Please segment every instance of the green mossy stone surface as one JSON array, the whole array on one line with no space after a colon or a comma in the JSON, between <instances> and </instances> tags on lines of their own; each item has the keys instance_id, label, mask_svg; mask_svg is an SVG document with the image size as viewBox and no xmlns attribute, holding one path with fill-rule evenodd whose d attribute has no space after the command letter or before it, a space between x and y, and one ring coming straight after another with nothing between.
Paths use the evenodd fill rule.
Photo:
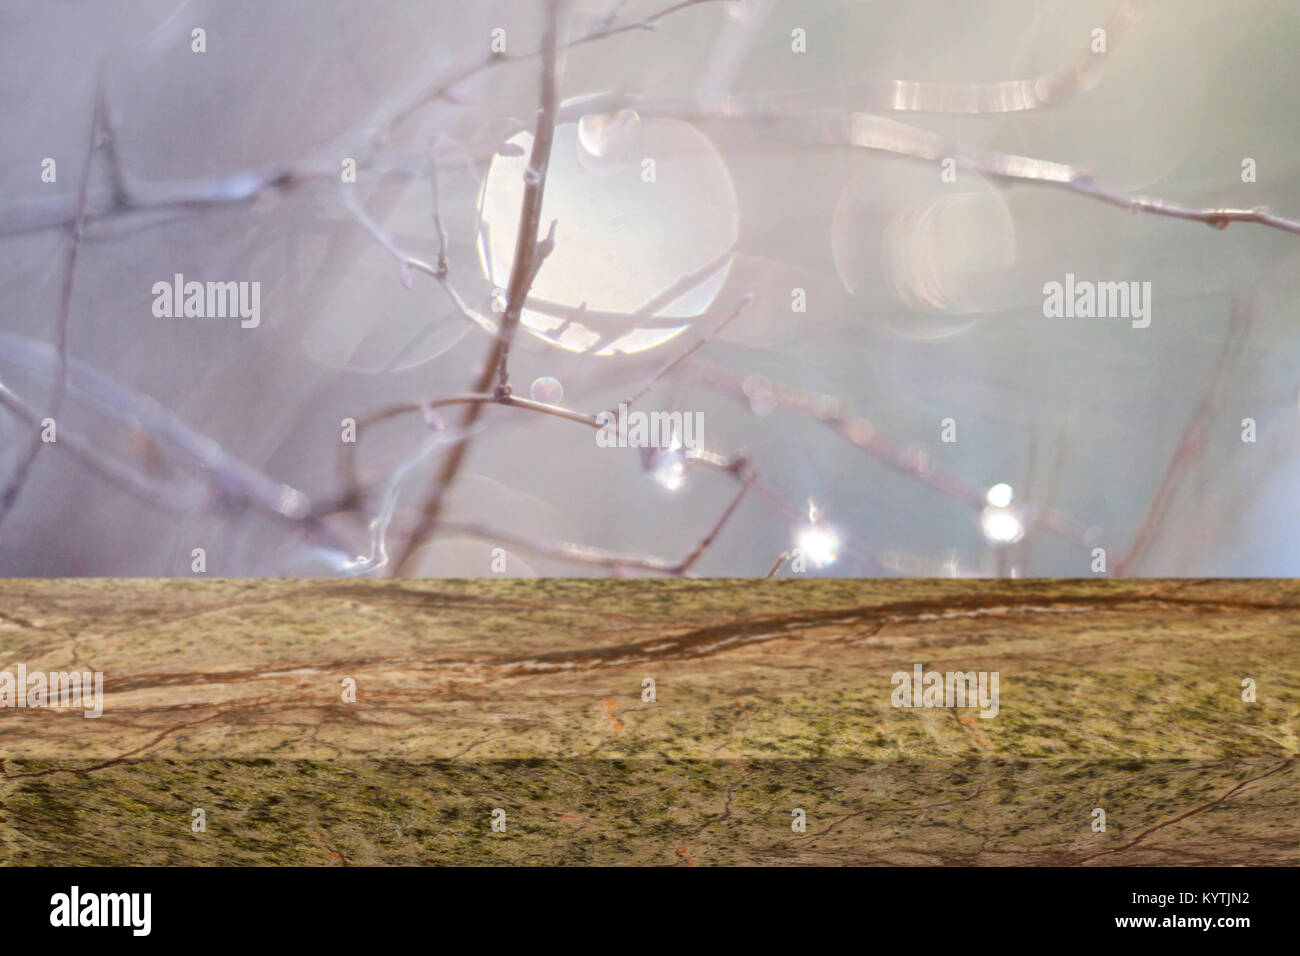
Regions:
<instances>
[{"instance_id":1,"label":"green mossy stone surface","mask_svg":"<svg viewBox=\"0 0 1300 956\"><path fill-rule=\"evenodd\" d=\"M104 717L48 709L0 710L0 863L141 864L751 864L1300 864L1300 588L1292 581L444 581L412 582L0 580L0 669L103 671ZM999 672L1000 712L989 720L970 709L892 707L892 673L923 669ZM342 701L342 680L356 681L356 703ZM1242 701L1242 679L1256 681L1256 701ZM491 830L493 809L505 810L506 832ZM641 700L645 677L655 679L656 701ZM206 814L205 832L191 831L193 809ZM792 831L793 810L805 811L806 832ZM1106 811L1106 832L1092 830L1096 808Z\"/></svg>"}]
</instances>

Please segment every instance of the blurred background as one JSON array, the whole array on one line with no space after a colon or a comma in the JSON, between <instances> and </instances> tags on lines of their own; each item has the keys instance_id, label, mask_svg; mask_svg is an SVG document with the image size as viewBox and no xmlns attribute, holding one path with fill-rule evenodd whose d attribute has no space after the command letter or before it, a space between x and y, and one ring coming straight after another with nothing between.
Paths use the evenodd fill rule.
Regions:
<instances>
[{"instance_id":1,"label":"blurred background","mask_svg":"<svg viewBox=\"0 0 1300 956\"><path fill-rule=\"evenodd\" d=\"M1298 476L1300 236L1246 222L1226 228L1129 212L1065 190L995 179L965 167L945 182L939 164L830 142L825 117L874 114L963 146L1069 164L1111 189L1202 207L1259 207L1300 218L1300 2L1013 0L998 3L715 0L677 5L651 0L571 0L561 19L560 112L541 221L557 220L555 252L543 264L510 359L514 391L591 414L612 406L695 342L706 344L657 382L637 407L701 413L709 451L748 460L758 479L690 572L710 576L791 575L790 549L801 548L810 574L1088 576L1103 573L1163 576L1300 576ZM16 484L41 417L56 406L57 442L41 445L0 524L0 575L190 576L196 547L210 576L384 575L458 429L460 407L365 423L383 409L469 392L487 352L510 265L538 99L543 3L133 0L115 4L10 0L0 7L0 385L0 487ZM596 446L592 429L560 419L489 406L443 512L447 521L406 570L433 576L639 574L635 561L580 563L553 552L563 542L677 562L712 529L740 485L721 469ZM1151 321L1045 318L1043 285L1070 274L1093 281L1151 282ZM259 281L261 322L155 316L153 286L180 273L189 281ZM84 179L88 206L67 316L68 388L58 397L60 317L75 210ZM343 420L360 421L354 455L364 494L338 511ZM429 274L404 269L382 241L432 265L438 258L444 228L450 294ZM754 298L718 335L708 337L748 294ZM346 158L358 162L356 184L340 182ZM42 182L43 159L56 159L56 181ZM114 167L134 191L123 205Z\"/></svg>"}]
</instances>

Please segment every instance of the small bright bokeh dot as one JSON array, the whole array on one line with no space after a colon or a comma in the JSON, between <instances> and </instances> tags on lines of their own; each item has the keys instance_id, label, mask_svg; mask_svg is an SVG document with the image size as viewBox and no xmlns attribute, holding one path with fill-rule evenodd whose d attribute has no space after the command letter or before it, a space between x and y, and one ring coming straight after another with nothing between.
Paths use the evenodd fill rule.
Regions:
<instances>
[{"instance_id":1,"label":"small bright bokeh dot","mask_svg":"<svg viewBox=\"0 0 1300 956\"><path fill-rule=\"evenodd\" d=\"M659 450L655 455L650 472L653 481L667 491L675 492L684 486L686 475L686 460L679 444L672 448Z\"/></svg>"},{"instance_id":2,"label":"small bright bokeh dot","mask_svg":"<svg viewBox=\"0 0 1300 956\"><path fill-rule=\"evenodd\" d=\"M1023 537L1024 527L1018 516L1011 509L989 506L981 513L981 528L989 544L1006 545L1015 543Z\"/></svg>"},{"instance_id":3,"label":"small bright bokeh dot","mask_svg":"<svg viewBox=\"0 0 1300 956\"><path fill-rule=\"evenodd\" d=\"M824 568L834 563L837 559L840 542L837 534L830 527L814 524L802 528L797 537L797 545L811 565L818 568Z\"/></svg>"},{"instance_id":4,"label":"small bright bokeh dot","mask_svg":"<svg viewBox=\"0 0 1300 956\"><path fill-rule=\"evenodd\" d=\"M1013 498L1014 493L1012 487L1005 483L998 483L989 488L986 494L986 500L989 505L998 508L1005 508L1009 506Z\"/></svg>"}]
</instances>

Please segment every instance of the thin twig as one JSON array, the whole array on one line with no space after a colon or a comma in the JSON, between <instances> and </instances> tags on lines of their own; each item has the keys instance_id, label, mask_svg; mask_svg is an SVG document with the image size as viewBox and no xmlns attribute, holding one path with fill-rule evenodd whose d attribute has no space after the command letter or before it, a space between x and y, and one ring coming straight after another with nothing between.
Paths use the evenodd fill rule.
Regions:
<instances>
[{"instance_id":1,"label":"thin twig","mask_svg":"<svg viewBox=\"0 0 1300 956\"><path fill-rule=\"evenodd\" d=\"M476 391L485 391L495 366L499 391L509 391L508 364L509 350L523 312L525 302L543 261L554 246L556 223L552 222L545 239L539 239L542 208L554 137L558 99L558 82L556 74L559 11L559 0L549 0L547 27L543 39L543 62L541 74L541 103L529 160L524 172L524 188L512 267L507 289L506 307L496 341Z\"/></svg>"},{"instance_id":2,"label":"thin twig","mask_svg":"<svg viewBox=\"0 0 1300 956\"><path fill-rule=\"evenodd\" d=\"M495 404L511 407L560 418L586 425L598 430L602 424L595 416L561 406L539 402L508 393L495 393L468 394L437 399L424 404L423 409L434 409L450 405Z\"/></svg>"},{"instance_id":3,"label":"thin twig","mask_svg":"<svg viewBox=\"0 0 1300 956\"><path fill-rule=\"evenodd\" d=\"M541 99L532 151L525 173L525 187L505 313L473 392L482 393L489 389L494 378L498 379L498 389L504 393L508 391L507 364L509 346L537 270L547 251L538 238L545 184L554 132L558 99L558 82L556 77L559 0L550 0L542 46ZM400 551L394 566L395 573L400 575L414 553L436 525L446 493L454 482L466 456L471 438L468 434L450 452L421 511L420 520ZM471 431L483 409L481 402L470 405L462 424L462 431Z\"/></svg>"},{"instance_id":4,"label":"thin twig","mask_svg":"<svg viewBox=\"0 0 1300 956\"><path fill-rule=\"evenodd\" d=\"M447 250L448 244L448 236L441 218L441 210L440 187L438 177L438 171L435 152L428 165L430 175L433 210L433 223L439 239L439 247L437 263L437 276L445 279L448 272Z\"/></svg>"},{"instance_id":5,"label":"thin twig","mask_svg":"<svg viewBox=\"0 0 1300 956\"><path fill-rule=\"evenodd\" d=\"M301 491L273 479L227 452L215 440L188 427L175 414L150 398L131 391L76 358L67 359L66 372L71 390L92 400L98 411L124 429L136 430L147 437L153 450L169 463L180 463L202 476L209 502L224 506L253 505L291 522L308 519L312 513L307 497ZM56 350L48 344L0 331L0 356L40 375L53 377L60 364ZM4 404L25 418L31 415L24 402L6 400Z\"/></svg>"},{"instance_id":6,"label":"thin twig","mask_svg":"<svg viewBox=\"0 0 1300 956\"><path fill-rule=\"evenodd\" d=\"M836 396L814 394L785 384L741 376L715 364L697 360L695 364L700 372L699 378L706 386L747 404L760 403L817 420L878 462L976 510L985 507L985 491L939 468L923 453L910 453L897 447L869 420L853 415L845 402ZM1078 522L1059 511L1030 509L1026 521L1080 546L1087 544L1086 530Z\"/></svg>"},{"instance_id":7,"label":"thin twig","mask_svg":"<svg viewBox=\"0 0 1300 956\"><path fill-rule=\"evenodd\" d=\"M559 121L568 123L587 113L634 108L644 117L672 118L698 123L714 122L790 128L806 145L859 148L931 163L951 158L957 166L992 178L1063 190L1132 212L1201 222L1220 230L1235 222L1248 222L1300 235L1300 220L1272 213L1265 208L1195 207L1141 194L1132 194L1099 184L1090 173L1068 164L978 148L954 142L935 132L876 115L832 109L787 110L747 106L730 100L722 110L700 110L695 102L679 100L642 100L636 97L613 95L568 106L560 111Z\"/></svg>"},{"instance_id":8,"label":"thin twig","mask_svg":"<svg viewBox=\"0 0 1300 956\"><path fill-rule=\"evenodd\" d=\"M1249 334L1253 319L1253 303L1243 300L1234 304L1228 330L1214 374L1202 398L1186 424L1156 491L1128 550L1114 566L1116 576L1127 576L1147 552L1158 536L1159 530L1178 487L1188 468L1204 451L1210 424L1222 401L1229 377L1228 373L1239 358Z\"/></svg>"},{"instance_id":9,"label":"thin twig","mask_svg":"<svg viewBox=\"0 0 1300 956\"><path fill-rule=\"evenodd\" d=\"M237 170L216 178L143 183L132 178L120 164L115 145L110 141L114 163L113 183L110 187L89 189L84 214L87 224L120 219L136 219L148 225L166 222L178 215L200 213L216 207L246 205L267 192L287 190L309 182L338 179L339 156L352 155L359 170L373 167L375 152L398 124L433 101L454 101L453 90L472 77L502 64L529 60L543 54L540 49L520 54L490 55L449 77L443 76L424 82L416 93L344 133L328 146L306 159ZM55 228L78 220L77 203L63 196L43 197L19 202L0 211L0 236ZM685 0L671 5L643 19L602 29L563 44L565 48L580 46L631 31L653 30L661 20L687 8L723 0Z\"/></svg>"},{"instance_id":10,"label":"thin twig","mask_svg":"<svg viewBox=\"0 0 1300 956\"><path fill-rule=\"evenodd\" d=\"M676 561L651 556L611 551L568 542L539 542L477 522L443 522L440 526L444 532L483 538L543 556L607 568L615 572L632 569L644 570L674 576L686 576L721 532L755 482L754 475L746 475L739 489L714 524L686 555Z\"/></svg>"},{"instance_id":11,"label":"thin twig","mask_svg":"<svg viewBox=\"0 0 1300 956\"><path fill-rule=\"evenodd\" d=\"M1244 209L1220 207L1197 208L1154 197L1128 193L1101 185L1089 173L1072 166L1028 157L965 146L947 141L937 134L882 118L854 112L847 116L821 117L822 132L833 142L935 162L947 157L953 158L957 166L995 178L1064 190L1133 212L1202 222L1221 230L1232 222L1250 222L1300 235L1300 221L1270 213L1263 207Z\"/></svg>"},{"instance_id":12,"label":"thin twig","mask_svg":"<svg viewBox=\"0 0 1300 956\"><path fill-rule=\"evenodd\" d=\"M177 495L162 482L156 481L132 468L96 451L91 442L65 427L59 431L58 445L69 450L83 462L113 484L153 507L175 515L182 515L193 510L196 504L194 500ZM27 403L6 386L0 382L0 404L38 432L43 414Z\"/></svg>"},{"instance_id":13,"label":"thin twig","mask_svg":"<svg viewBox=\"0 0 1300 956\"><path fill-rule=\"evenodd\" d=\"M729 96L721 109L701 109L697 101L654 102L620 95L585 100L557 111L556 122L571 122L584 114L633 107L647 116L664 116L699 122L742 122L802 126L816 143L859 147L927 161L951 158L961 167L993 177L1058 188L1134 212L1202 222L1221 229L1233 222L1249 222L1300 235L1300 221L1261 208L1193 207L1154 197L1133 195L1097 184L1089 174L1069 165L964 146L933 132L867 113L820 109L779 109L758 107L753 101ZM429 103L450 98L455 86L499 63L526 60L542 54L543 50L511 55L488 55L480 62L420 92L307 161L237 171L215 180L198 180L144 185L133 181L121 169L114 189L93 192L87 213L88 220L141 212L197 211L217 205L248 203L267 190L288 188L308 181L337 177L337 156L348 151L360 152L359 169L372 161L371 153L402 120ZM46 228L75 220L77 214L62 197L43 198L0 211L0 235ZM651 29L667 15L714 0L684 0L641 20L598 31L565 43L565 47L576 47L625 32ZM930 96L919 98L940 111L953 111L953 94L947 92L930 104ZM900 96L895 90L892 108L909 108L910 93ZM1118 7L1121 24L1131 19L1126 4ZM351 148L363 139L361 151Z\"/></svg>"},{"instance_id":14,"label":"thin twig","mask_svg":"<svg viewBox=\"0 0 1300 956\"><path fill-rule=\"evenodd\" d=\"M687 555L673 573L682 575L691 568L718 536L745 496L753 486L757 478L756 474L749 472L740 475L741 487L710 530Z\"/></svg>"},{"instance_id":15,"label":"thin twig","mask_svg":"<svg viewBox=\"0 0 1300 956\"><path fill-rule=\"evenodd\" d=\"M72 299L78 254L85 221L87 191L99 135L103 100L101 83L97 88L92 111L90 134L85 163L79 183L76 217L65 259L64 274L56 323L56 341L57 363L54 390L44 419L56 420L67 392L68 344ZM0 494L0 526L13 508L43 443L42 430L39 424L32 429L31 437L13 473Z\"/></svg>"},{"instance_id":16,"label":"thin twig","mask_svg":"<svg viewBox=\"0 0 1300 956\"><path fill-rule=\"evenodd\" d=\"M747 293L732 312L712 330L688 349L668 361L639 388L623 400L623 405L630 406L642 397L659 381L683 361L688 358L713 339L735 319L753 299L752 293Z\"/></svg>"},{"instance_id":17,"label":"thin twig","mask_svg":"<svg viewBox=\"0 0 1300 956\"><path fill-rule=\"evenodd\" d=\"M1108 47L1107 55L1100 55L1092 50L1091 42L1068 64L1051 72L1025 78L981 83L953 83L891 79L871 79L844 83L839 86L840 95L857 109L965 115L981 115L1038 110L1061 104L1095 82L1123 36L1140 17L1141 4L1132 0L1119 0L1104 22ZM818 91L813 89L787 92L768 99L769 105L778 102L787 107L796 107ZM720 106L723 99L716 94L711 101Z\"/></svg>"},{"instance_id":18,"label":"thin twig","mask_svg":"<svg viewBox=\"0 0 1300 956\"><path fill-rule=\"evenodd\" d=\"M469 393L441 397L419 403L402 403L381 408L358 420L357 428L363 432L371 425L404 415L420 413L431 428L442 429L442 423L436 416L436 409L458 405L480 406L497 405L568 420L598 430L606 425L601 414L593 414L562 406L525 399L510 392L498 391ZM754 296L745 294L737 308L706 335L650 376L623 404L629 406L639 399L671 370L710 341L738 315ZM344 502L356 502L362 494L356 467L356 444L344 443L340 455L340 473L344 491L331 506L332 510ZM687 461L736 475L745 459L730 457L700 448L686 449L683 455Z\"/></svg>"},{"instance_id":19,"label":"thin twig","mask_svg":"<svg viewBox=\"0 0 1300 956\"><path fill-rule=\"evenodd\" d=\"M460 315L472 323L495 335L499 333L499 326L471 308L459 294L451 283L441 261L437 267L418 257L407 254L357 202L350 186L339 183L340 203L404 268L417 271L433 277L443 289Z\"/></svg>"},{"instance_id":20,"label":"thin twig","mask_svg":"<svg viewBox=\"0 0 1300 956\"><path fill-rule=\"evenodd\" d=\"M790 556L788 552L782 552L778 557L776 561L764 577L765 579L769 579L773 578Z\"/></svg>"}]
</instances>

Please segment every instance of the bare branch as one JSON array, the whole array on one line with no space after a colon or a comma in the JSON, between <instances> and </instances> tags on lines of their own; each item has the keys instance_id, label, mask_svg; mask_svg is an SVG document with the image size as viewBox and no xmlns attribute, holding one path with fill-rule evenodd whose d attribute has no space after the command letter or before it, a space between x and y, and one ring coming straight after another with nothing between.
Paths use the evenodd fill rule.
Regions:
<instances>
[{"instance_id":1,"label":"bare branch","mask_svg":"<svg viewBox=\"0 0 1300 956\"><path fill-rule=\"evenodd\" d=\"M1300 221L1272 214L1265 209L1196 208L1153 197L1127 193L1097 184L1090 174L1069 165L949 143L936 134L879 117L854 112L846 117L822 117L822 134L833 142L935 162L951 156L958 166L995 178L1064 190L1134 212L1202 222L1222 230L1231 222L1252 222L1300 235Z\"/></svg>"},{"instance_id":2,"label":"bare branch","mask_svg":"<svg viewBox=\"0 0 1300 956\"><path fill-rule=\"evenodd\" d=\"M91 443L75 432L65 428L60 429L58 445L72 451L82 462L99 473L111 483L152 506L177 515L184 514L194 509L197 502L176 494L162 482L156 481L137 473L135 469L97 452ZM4 384L0 382L0 403L33 429L39 430L42 414L23 400Z\"/></svg>"},{"instance_id":3,"label":"bare branch","mask_svg":"<svg viewBox=\"0 0 1300 956\"><path fill-rule=\"evenodd\" d=\"M491 392L468 393L442 397L419 403L403 403L382 408L358 420L358 429L403 415L421 413L430 427L440 431L444 426L435 411L440 408L458 405L480 406L497 405L568 420L598 430L604 426L601 415L588 413L557 405L526 399L511 392L498 390ZM708 334L660 369L623 404L630 405L641 397L673 368L708 342L740 313L753 297L748 293L733 312ZM343 442L340 460L340 473L345 491L339 498L340 502L357 500L361 493L356 467L356 445ZM691 463L706 466L735 475L746 460L726 456L700 448L686 449L683 456Z\"/></svg>"},{"instance_id":4,"label":"bare branch","mask_svg":"<svg viewBox=\"0 0 1300 956\"><path fill-rule=\"evenodd\" d=\"M840 85L841 94L858 109L966 115L981 115L1038 110L1065 102L1096 81L1109 57L1096 54L1089 44L1073 61L1058 70L1026 78L983 83L953 83L874 79ZM1140 18L1142 4L1133 0L1120 0L1104 22L1110 54L1131 25ZM814 89L781 94L777 99L769 97L768 103L780 102L790 109L808 100Z\"/></svg>"},{"instance_id":5,"label":"bare branch","mask_svg":"<svg viewBox=\"0 0 1300 956\"><path fill-rule=\"evenodd\" d=\"M608 111L626 107L637 109L644 116L675 118L699 123L718 122L780 127L794 131L796 140L810 145L860 148L932 163L951 157L957 166L993 178L1062 190L1134 212L1201 222L1220 230L1235 222L1249 222L1300 235L1300 220L1271 213L1266 208L1194 207L1155 197L1128 193L1096 183L1091 174L1067 164L978 148L950 141L939 134L892 119L859 112L846 112L836 109L786 110L746 107L730 100L722 110L702 111L688 101L645 101L629 96L607 96L561 109L560 122L571 121L586 113Z\"/></svg>"},{"instance_id":6,"label":"bare branch","mask_svg":"<svg viewBox=\"0 0 1300 956\"><path fill-rule=\"evenodd\" d=\"M238 170L217 178L145 183L133 179L120 163L111 111L105 114L113 173L112 186L87 190L84 215L87 223L130 218L149 225L216 207L248 204L267 191L289 189L308 182L337 179L339 156L354 155L360 170L374 166L374 154L398 124L428 104L440 100L454 100L453 90L465 81L500 64L523 61L543 55L543 48L526 54L491 55L452 76L424 81L417 92L354 128L308 159ZM0 236L52 228L77 221L77 201L71 196L37 197L0 210ZM630 31L653 30L659 21L684 9L720 0L683 0L639 21L602 28L562 45L566 48L580 46Z\"/></svg>"},{"instance_id":7,"label":"bare branch","mask_svg":"<svg viewBox=\"0 0 1300 956\"><path fill-rule=\"evenodd\" d=\"M429 410L452 405L493 404L516 408L573 421L597 429L601 428L601 422L594 416L564 407L535 401L516 396L511 393L496 392L451 396L430 401L421 407Z\"/></svg>"},{"instance_id":8,"label":"bare branch","mask_svg":"<svg viewBox=\"0 0 1300 956\"><path fill-rule=\"evenodd\" d=\"M1178 487L1188 468L1204 451L1210 424L1221 404L1229 379L1229 372L1240 357L1253 322L1254 303L1242 299L1234 305L1227 335L1213 376L1201 400L1189 419L1169 461L1162 479L1128 550L1115 565L1115 575L1126 576L1131 572L1157 538L1161 525Z\"/></svg>"},{"instance_id":9,"label":"bare branch","mask_svg":"<svg viewBox=\"0 0 1300 956\"><path fill-rule=\"evenodd\" d=\"M177 463L200 475L209 493L209 504L255 506L288 521L302 521L313 514L307 498L301 491L273 479L228 453L213 439L195 431L154 400L128 390L76 359L67 359L66 368L69 389L93 401L97 409L125 429L130 428L146 436L151 449L167 461ZM50 345L0 331L0 355L41 375L51 375L60 367L57 352ZM3 403L21 416L29 415L28 407L14 396Z\"/></svg>"},{"instance_id":10,"label":"bare branch","mask_svg":"<svg viewBox=\"0 0 1300 956\"><path fill-rule=\"evenodd\" d=\"M711 331L688 349L667 362L639 388L625 399L622 404L630 406L643 396L659 381L683 361L691 356L720 333L724 328L734 320L753 299L753 295L750 293L745 295L735 309Z\"/></svg>"},{"instance_id":11,"label":"bare branch","mask_svg":"<svg viewBox=\"0 0 1300 956\"><path fill-rule=\"evenodd\" d=\"M754 483L753 475L744 478L738 491L721 515L700 541L678 561L672 561L654 556L617 552L566 542L539 542L477 522L458 522L448 521L440 524L443 531L488 539L538 555L607 568L615 572L634 569L685 577L716 539Z\"/></svg>"},{"instance_id":12,"label":"bare branch","mask_svg":"<svg viewBox=\"0 0 1300 956\"><path fill-rule=\"evenodd\" d=\"M441 218L441 203L436 156L431 158L429 166L433 207L433 223L439 239L439 250L437 262L436 277L445 279L448 272L447 252L448 236Z\"/></svg>"},{"instance_id":13,"label":"bare branch","mask_svg":"<svg viewBox=\"0 0 1300 956\"><path fill-rule=\"evenodd\" d=\"M445 257L440 254L438 266L432 265L426 261L406 253L358 203L350 186L339 184L340 200L343 206L400 264L402 268L427 274L436 280L452 302L458 313L472 323L495 335L499 333L499 326L469 306L450 283L445 266Z\"/></svg>"},{"instance_id":14,"label":"bare branch","mask_svg":"<svg viewBox=\"0 0 1300 956\"><path fill-rule=\"evenodd\" d=\"M57 364L54 391L44 418L55 419L59 413L67 390L68 338L72 299L78 253L85 220L87 190L99 137L102 106L102 87L98 87L93 105L89 141L78 191L76 217L70 241L67 248L56 328L56 342ZM8 481L0 493L0 526L4 522L14 505L43 443L39 422Z\"/></svg>"},{"instance_id":15,"label":"bare branch","mask_svg":"<svg viewBox=\"0 0 1300 956\"><path fill-rule=\"evenodd\" d=\"M983 508L985 491L939 468L925 454L904 451L888 440L872 422L852 414L843 400L832 395L816 395L791 386L762 378L741 376L714 364L697 360L695 364L700 371L700 379L705 385L746 404L757 402L817 420L878 462L976 510ZM1058 511L1030 509L1027 518L1028 524L1041 526L1052 533L1079 546L1087 544L1086 530L1078 522Z\"/></svg>"},{"instance_id":16,"label":"bare branch","mask_svg":"<svg viewBox=\"0 0 1300 956\"><path fill-rule=\"evenodd\" d=\"M521 317L527 296L543 261L553 246L556 223L552 223L545 240L538 238L546 180L554 137L558 91L556 72L556 39L558 15L558 0L551 0L541 81L541 105L529 161L524 173L525 185L511 273L507 289L507 302L494 352L496 357L487 363L496 366L499 389L508 390L508 361L509 349ZM482 392L487 382L486 378L477 390ZM490 375L492 369L485 369L485 376Z\"/></svg>"},{"instance_id":17,"label":"bare branch","mask_svg":"<svg viewBox=\"0 0 1300 956\"><path fill-rule=\"evenodd\" d=\"M543 44L540 105L531 156L525 174L525 189L509 286L506 312L473 392L482 393L488 391L494 377L498 379L498 390L508 392L507 365L509 346L520 318L529 289L545 252L539 248L538 233L546 177L554 134L558 96L558 82L556 77L559 0L550 0ZM403 547L395 564L395 572L400 574L415 550L436 525L446 492L455 481L468 450L470 440L468 436L452 449L421 512L422 517ZM484 407L480 402L470 405L461 429L470 432Z\"/></svg>"}]
</instances>

